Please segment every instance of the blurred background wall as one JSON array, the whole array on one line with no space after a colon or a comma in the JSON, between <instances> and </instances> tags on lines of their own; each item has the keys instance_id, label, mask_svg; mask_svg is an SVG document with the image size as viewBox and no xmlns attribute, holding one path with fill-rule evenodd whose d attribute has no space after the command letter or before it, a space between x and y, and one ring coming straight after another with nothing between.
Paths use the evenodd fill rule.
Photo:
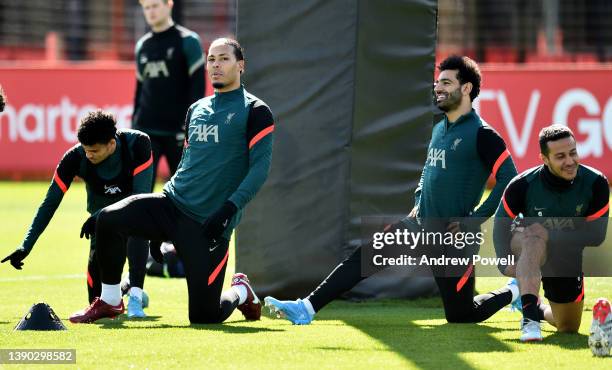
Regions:
<instances>
[{"instance_id":1,"label":"blurred background wall","mask_svg":"<svg viewBox=\"0 0 612 370\"><path fill-rule=\"evenodd\" d=\"M612 61L612 1L606 0L439 0L438 56L453 53L464 53L483 63L533 63L556 62L600 63ZM137 0L26 0L20 1L0 0L0 61L45 60L55 57L64 60L97 60L132 61L134 43L147 29ZM215 37L236 32L236 0L176 0L173 16L176 21L197 32L206 47Z\"/></svg>"},{"instance_id":2,"label":"blurred background wall","mask_svg":"<svg viewBox=\"0 0 612 370\"><path fill-rule=\"evenodd\" d=\"M438 41L436 55L437 61L453 53L467 54L477 60L485 72L482 94L476 105L486 120L500 131L511 147L511 151L521 170L537 163L535 137L540 128L553 122L568 124L575 132L584 162L603 169L612 178L612 162L604 160L612 154L612 89L607 81L612 80L612 0L438 0ZM75 142L75 131L80 115L92 107L102 107L115 111L121 126L130 126L134 85L133 49L135 41L147 31L138 0L26 0L22 1L0 0L0 83L5 89L9 99L6 111L0 118L0 178L48 178L62 153ZM237 0L175 0L174 19L200 35L204 49L218 36L235 34ZM27 153L39 153L36 160L28 159Z\"/></svg>"}]
</instances>

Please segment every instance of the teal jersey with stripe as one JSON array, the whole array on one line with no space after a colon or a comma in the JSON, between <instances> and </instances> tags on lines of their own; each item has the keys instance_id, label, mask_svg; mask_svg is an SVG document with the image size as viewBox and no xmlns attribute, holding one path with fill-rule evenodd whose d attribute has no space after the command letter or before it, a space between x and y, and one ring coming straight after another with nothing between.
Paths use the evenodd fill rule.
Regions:
<instances>
[{"instance_id":1,"label":"teal jersey with stripe","mask_svg":"<svg viewBox=\"0 0 612 370\"><path fill-rule=\"evenodd\" d=\"M186 121L187 129L186 145L178 168L175 174L164 187L164 192L182 212L201 223L229 200L239 209L223 236L229 238L233 229L239 222L242 210L255 195L267 178L271 161L274 125L273 115L266 104L241 87L230 92L220 93L201 99L189 108Z\"/></svg>"},{"instance_id":2,"label":"teal jersey with stripe","mask_svg":"<svg viewBox=\"0 0 612 370\"><path fill-rule=\"evenodd\" d=\"M498 133L485 122L473 110L454 121L450 123L446 117L434 126L426 160L416 194L416 204L420 218L476 217L484 219L489 217L494 213L506 185L517 173L515 166L503 140ZM496 184L489 196L480 207L476 208L482 196L488 178L491 174L496 178Z\"/></svg>"}]
</instances>

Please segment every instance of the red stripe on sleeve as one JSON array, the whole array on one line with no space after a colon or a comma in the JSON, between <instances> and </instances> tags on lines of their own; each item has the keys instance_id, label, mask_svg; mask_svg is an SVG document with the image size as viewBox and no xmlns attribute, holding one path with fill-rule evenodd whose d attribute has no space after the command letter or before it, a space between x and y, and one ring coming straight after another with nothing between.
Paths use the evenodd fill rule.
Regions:
<instances>
[{"instance_id":1,"label":"red stripe on sleeve","mask_svg":"<svg viewBox=\"0 0 612 370\"><path fill-rule=\"evenodd\" d=\"M507 148L504 152L502 152L496 161L493 167L492 171L493 177L495 177L499 168L505 160L506 158L510 156L510 153Z\"/></svg>"},{"instance_id":2,"label":"red stripe on sleeve","mask_svg":"<svg viewBox=\"0 0 612 370\"><path fill-rule=\"evenodd\" d=\"M595 213L591 215L586 218L587 221L593 221L599 218L608 211L609 207L609 203L608 203L601 209Z\"/></svg>"},{"instance_id":3,"label":"red stripe on sleeve","mask_svg":"<svg viewBox=\"0 0 612 370\"><path fill-rule=\"evenodd\" d=\"M208 279L208 285L210 286L215 280L224 266L227 261L229 253L229 247L224 258L223 259L211 274Z\"/></svg>"},{"instance_id":4,"label":"red stripe on sleeve","mask_svg":"<svg viewBox=\"0 0 612 370\"><path fill-rule=\"evenodd\" d=\"M506 212L511 218L516 218L516 216L512 211L508 205L505 198L505 193L504 196L502 198L503 205Z\"/></svg>"},{"instance_id":5,"label":"red stripe on sleeve","mask_svg":"<svg viewBox=\"0 0 612 370\"><path fill-rule=\"evenodd\" d=\"M261 131L250 141L249 145L249 149L250 149L259 141L264 137L270 133L274 131L274 126L272 123L272 125L266 128Z\"/></svg>"},{"instance_id":6,"label":"red stripe on sleeve","mask_svg":"<svg viewBox=\"0 0 612 370\"><path fill-rule=\"evenodd\" d=\"M54 174L54 175L53 179L60 188L64 194L65 193L68 189L64 182L62 181L57 172L57 169Z\"/></svg>"},{"instance_id":7,"label":"red stripe on sleeve","mask_svg":"<svg viewBox=\"0 0 612 370\"><path fill-rule=\"evenodd\" d=\"M471 276L473 269L474 266L471 263L468 268L461 278L457 284L456 289L457 292L461 291L461 290L467 281L470 276Z\"/></svg>"},{"instance_id":8,"label":"red stripe on sleeve","mask_svg":"<svg viewBox=\"0 0 612 370\"><path fill-rule=\"evenodd\" d=\"M134 169L133 174L134 176L150 167L153 162L152 154L151 152L150 158L144 163Z\"/></svg>"}]
</instances>

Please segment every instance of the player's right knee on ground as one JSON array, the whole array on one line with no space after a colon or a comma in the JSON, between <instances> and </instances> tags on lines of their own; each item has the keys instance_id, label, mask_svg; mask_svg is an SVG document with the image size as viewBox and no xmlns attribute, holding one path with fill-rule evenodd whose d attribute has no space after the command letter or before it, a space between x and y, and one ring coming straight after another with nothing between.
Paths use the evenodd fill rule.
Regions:
<instances>
[{"instance_id":1,"label":"player's right knee on ground","mask_svg":"<svg viewBox=\"0 0 612 370\"><path fill-rule=\"evenodd\" d=\"M222 321L218 316L214 317L204 314L192 314L190 311L189 316L189 320L191 324L217 324L222 323L223 319Z\"/></svg>"},{"instance_id":2,"label":"player's right knee on ground","mask_svg":"<svg viewBox=\"0 0 612 370\"><path fill-rule=\"evenodd\" d=\"M565 322L567 323L560 322L562 323L557 323L557 331L563 333L577 333L579 329L580 323L581 322Z\"/></svg>"}]
</instances>

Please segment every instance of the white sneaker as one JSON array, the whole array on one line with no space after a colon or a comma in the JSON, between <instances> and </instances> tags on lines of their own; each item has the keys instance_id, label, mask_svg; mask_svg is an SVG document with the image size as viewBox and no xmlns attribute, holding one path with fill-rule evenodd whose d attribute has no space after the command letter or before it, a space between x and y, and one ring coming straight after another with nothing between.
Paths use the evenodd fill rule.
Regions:
<instances>
[{"instance_id":1,"label":"white sneaker","mask_svg":"<svg viewBox=\"0 0 612 370\"><path fill-rule=\"evenodd\" d=\"M532 320L525 318L521 319L521 333L520 342L529 342L542 341L543 339L541 332L540 322Z\"/></svg>"},{"instance_id":2,"label":"white sneaker","mask_svg":"<svg viewBox=\"0 0 612 370\"><path fill-rule=\"evenodd\" d=\"M590 330L590 334L588 340L589 347L594 355L600 357L609 356L612 345L612 313L610 303L606 298L599 298L593 308L593 319Z\"/></svg>"}]
</instances>

